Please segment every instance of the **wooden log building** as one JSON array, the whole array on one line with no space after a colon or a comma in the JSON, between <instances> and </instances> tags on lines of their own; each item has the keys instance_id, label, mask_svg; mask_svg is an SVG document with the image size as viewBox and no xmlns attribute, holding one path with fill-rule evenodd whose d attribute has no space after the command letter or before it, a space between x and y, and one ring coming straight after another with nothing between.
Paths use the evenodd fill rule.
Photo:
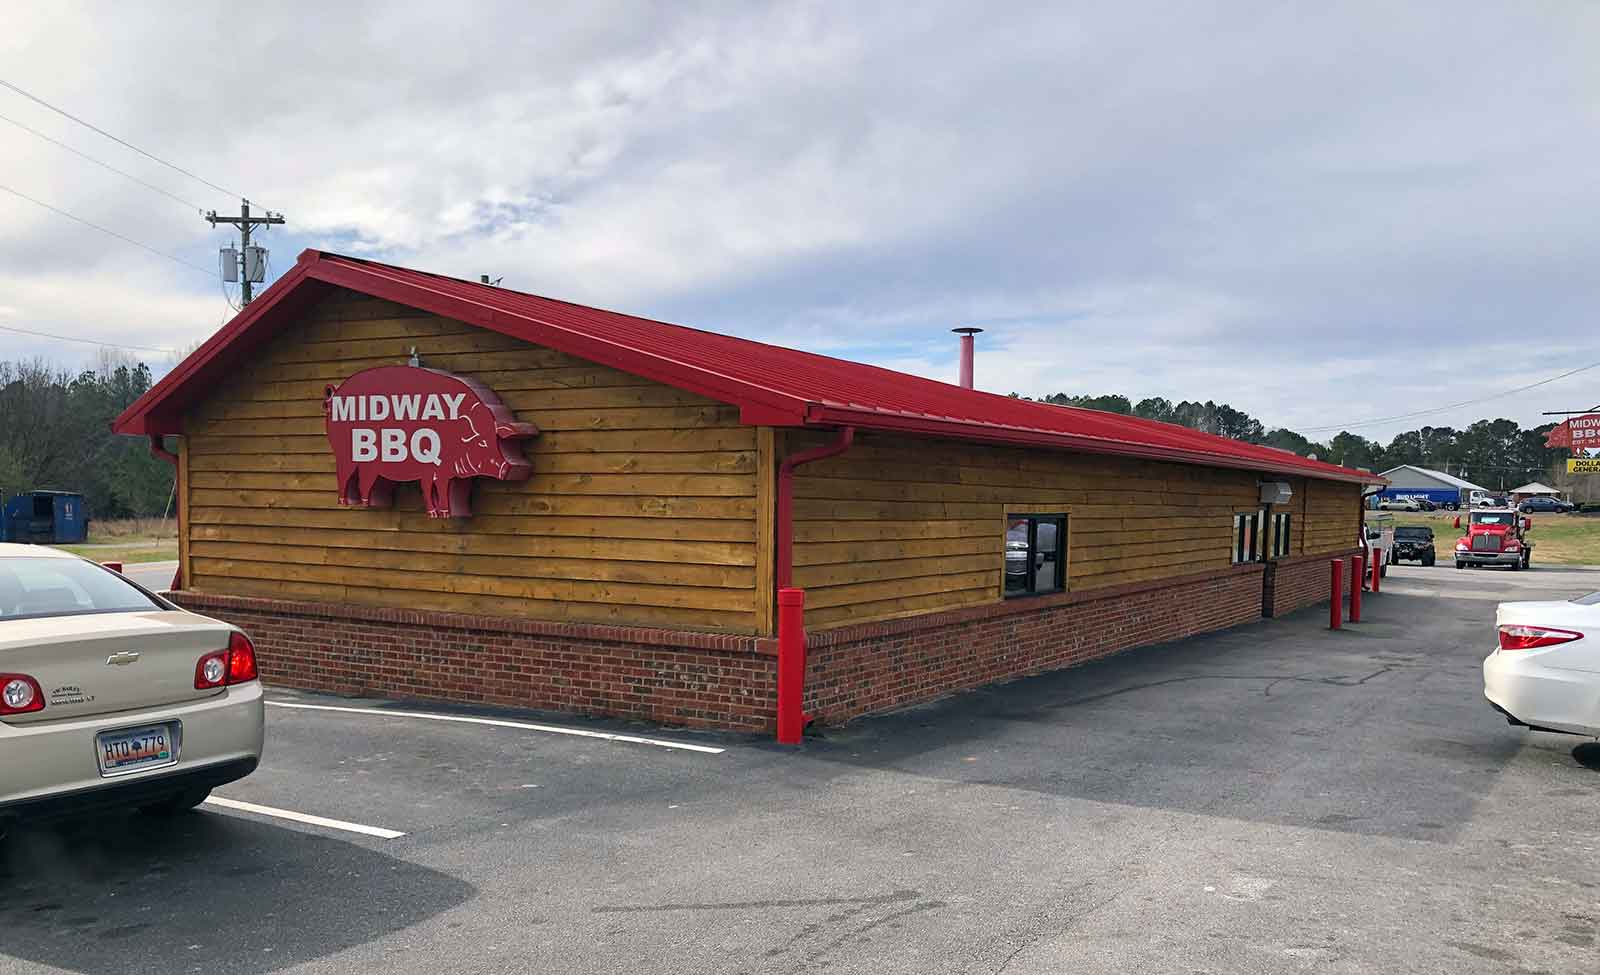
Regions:
<instances>
[{"instance_id":1,"label":"wooden log building","mask_svg":"<svg viewBox=\"0 0 1600 975\"><path fill-rule=\"evenodd\" d=\"M117 419L116 431L145 437L177 465L181 565L172 598L188 608L239 623L255 637L265 679L281 685L346 693L501 704L719 728L768 731L775 721L776 589L786 583L805 590L806 709L824 724L1292 610L1329 598L1329 559L1358 551L1363 473L1171 425L1002 397L882 369L334 254L306 251L294 268ZM336 386L384 365L466 380L516 419L523 466L490 463L504 474L470 477L470 501L443 518L421 484L396 477L388 507L340 484L333 408Z\"/></svg>"}]
</instances>

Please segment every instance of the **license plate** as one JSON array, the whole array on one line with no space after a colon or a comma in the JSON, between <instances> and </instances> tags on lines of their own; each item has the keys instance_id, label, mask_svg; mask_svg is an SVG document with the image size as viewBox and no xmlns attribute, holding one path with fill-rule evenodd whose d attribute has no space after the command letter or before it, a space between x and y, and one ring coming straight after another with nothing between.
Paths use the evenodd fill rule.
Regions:
<instances>
[{"instance_id":1,"label":"license plate","mask_svg":"<svg viewBox=\"0 0 1600 975\"><path fill-rule=\"evenodd\" d=\"M95 738L101 776L112 776L142 769L155 768L175 764L177 760L177 723L169 723L100 733Z\"/></svg>"}]
</instances>

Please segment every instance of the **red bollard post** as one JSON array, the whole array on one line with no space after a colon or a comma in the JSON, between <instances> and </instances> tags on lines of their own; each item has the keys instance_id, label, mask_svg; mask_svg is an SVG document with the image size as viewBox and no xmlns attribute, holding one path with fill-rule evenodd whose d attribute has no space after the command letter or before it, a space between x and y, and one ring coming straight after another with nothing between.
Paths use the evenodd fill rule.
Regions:
<instances>
[{"instance_id":1,"label":"red bollard post","mask_svg":"<svg viewBox=\"0 0 1600 975\"><path fill-rule=\"evenodd\" d=\"M1376 595L1380 590L1381 566L1385 554L1380 550L1374 548L1371 567L1371 591Z\"/></svg>"},{"instance_id":2,"label":"red bollard post","mask_svg":"<svg viewBox=\"0 0 1600 975\"><path fill-rule=\"evenodd\" d=\"M1358 555L1353 557L1351 577L1350 607L1349 618L1350 622L1357 623L1361 621L1361 599L1362 595L1365 565L1365 560L1363 556Z\"/></svg>"},{"instance_id":3,"label":"red bollard post","mask_svg":"<svg viewBox=\"0 0 1600 975\"><path fill-rule=\"evenodd\" d=\"M782 588L777 593L778 615L777 717L777 741L781 744L796 745L801 744L805 720L803 705L806 653L803 617L804 589Z\"/></svg>"},{"instance_id":4,"label":"red bollard post","mask_svg":"<svg viewBox=\"0 0 1600 975\"><path fill-rule=\"evenodd\" d=\"M103 566L111 570L120 574L123 572L124 567L124 563L120 561L110 561L101 563Z\"/></svg>"},{"instance_id":5,"label":"red bollard post","mask_svg":"<svg viewBox=\"0 0 1600 975\"><path fill-rule=\"evenodd\" d=\"M1343 581L1344 559L1334 559L1331 563L1331 582L1330 629L1340 629L1342 624L1343 606Z\"/></svg>"}]
</instances>

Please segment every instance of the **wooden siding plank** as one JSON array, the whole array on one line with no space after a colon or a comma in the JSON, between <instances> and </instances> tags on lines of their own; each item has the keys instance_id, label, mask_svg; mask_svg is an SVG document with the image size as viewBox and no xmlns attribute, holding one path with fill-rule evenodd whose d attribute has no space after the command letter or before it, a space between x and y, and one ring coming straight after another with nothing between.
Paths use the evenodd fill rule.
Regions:
<instances>
[{"instance_id":1,"label":"wooden siding plank","mask_svg":"<svg viewBox=\"0 0 1600 975\"><path fill-rule=\"evenodd\" d=\"M591 559L632 562L755 567L756 555L754 543L673 539L654 539L643 545L639 539L604 535L574 537L526 534L434 534L404 531L363 531L346 529L335 533L305 527L208 523L195 526L192 536L195 545L207 542L364 549L398 555L456 554L482 556L531 556L570 559Z\"/></svg>"},{"instance_id":2,"label":"wooden siding plank","mask_svg":"<svg viewBox=\"0 0 1600 975\"><path fill-rule=\"evenodd\" d=\"M695 451L755 450L754 429L748 427L649 431L587 431L543 432L531 442L530 453L536 455L561 453L617 452L662 453ZM260 433L244 434L231 430L225 434L209 434L195 440L195 454L232 454L243 455L291 453L330 456L325 430L310 434Z\"/></svg>"},{"instance_id":3,"label":"wooden siding plank","mask_svg":"<svg viewBox=\"0 0 1600 975\"><path fill-rule=\"evenodd\" d=\"M738 424L738 410L732 407L710 406L623 408L604 410L587 409L547 409L519 414L518 418L534 423L543 431L676 429L725 426ZM276 437L293 436L319 437L326 438L325 422L319 412L318 416L280 419L241 419L196 417L190 431L199 435L253 436Z\"/></svg>"},{"instance_id":4,"label":"wooden siding plank","mask_svg":"<svg viewBox=\"0 0 1600 975\"><path fill-rule=\"evenodd\" d=\"M993 585L987 585L982 587L928 595L890 598L829 607L808 607L806 616L808 628L820 630L867 620L886 620L991 603L996 599Z\"/></svg>"},{"instance_id":5,"label":"wooden siding plank","mask_svg":"<svg viewBox=\"0 0 1600 975\"><path fill-rule=\"evenodd\" d=\"M492 491L487 484L476 491L472 504L474 518L481 514L520 515L551 514L634 517L754 519L754 498L630 496L551 496L524 494L508 490ZM356 516L367 514L360 508L341 509L335 496L326 491L274 491L195 488L191 490L191 503L197 507L347 511ZM415 485L404 485L395 492L395 507L407 511L422 511L421 496Z\"/></svg>"},{"instance_id":6,"label":"wooden siding plank","mask_svg":"<svg viewBox=\"0 0 1600 975\"><path fill-rule=\"evenodd\" d=\"M534 600L526 598L410 590L354 585L238 577L200 576L194 587L206 592L437 611L546 620L652 626L717 632L750 633L753 627L752 613L550 600Z\"/></svg>"},{"instance_id":7,"label":"wooden siding plank","mask_svg":"<svg viewBox=\"0 0 1600 975\"><path fill-rule=\"evenodd\" d=\"M631 387L640 385L640 377L602 366L552 366L518 369L480 370L474 374L477 380L500 394L518 390L558 390L614 386ZM343 365L331 363L324 377L307 379L278 379L274 373L249 371L242 374L248 382L242 389L227 391L231 398L245 401L296 400L321 402L327 385L342 380L347 374Z\"/></svg>"},{"instance_id":8,"label":"wooden siding plank","mask_svg":"<svg viewBox=\"0 0 1600 975\"><path fill-rule=\"evenodd\" d=\"M540 495L636 496L647 495L682 497L754 497L755 481L750 476L710 474L632 474L550 473L537 475L535 485ZM267 492L321 492L337 503L337 481L334 473L287 472L275 473L200 471L190 477L195 490L216 489Z\"/></svg>"},{"instance_id":9,"label":"wooden siding plank","mask_svg":"<svg viewBox=\"0 0 1600 975\"><path fill-rule=\"evenodd\" d=\"M1002 569L997 566L991 571L929 575L914 578L856 583L808 589L806 597L807 607L823 608L850 605L858 603L925 595L934 596L971 589L986 589L992 597L999 592Z\"/></svg>"},{"instance_id":10,"label":"wooden siding plank","mask_svg":"<svg viewBox=\"0 0 1600 975\"><path fill-rule=\"evenodd\" d=\"M269 566L337 566L378 572L361 575L385 575L393 571L460 574L522 580L615 582L667 586L754 589L754 572L751 566L710 565L681 562L603 560L588 554L572 558L500 554L489 555L366 549L317 545L299 545L203 540L192 543L193 556L222 561L263 563Z\"/></svg>"},{"instance_id":11,"label":"wooden siding plank","mask_svg":"<svg viewBox=\"0 0 1600 975\"><path fill-rule=\"evenodd\" d=\"M929 575L930 563L923 559L909 558L877 561L862 561L796 566L794 573L795 585L810 591L858 583L922 578ZM937 561L940 575L997 571L1002 554L997 545L995 551L970 555L941 557Z\"/></svg>"},{"instance_id":12,"label":"wooden siding plank","mask_svg":"<svg viewBox=\"0 0 1600 975\"><path fill-rule=\"evenodd\" d=\"M269 563L194 555L195 572L201 577L244 578L293 581L338 585L357 584L386 589L501 596L536 600L602 603L617 605L670 607L748 613L753 617L751 590L724 587L655 585L630 582L626 584L567 579L519 578L393 569L356 572L339 565L309 565L294 563Z\"/></svg>"},{"instance_id":13,"label":"wooden siding plank","mask_svg":"<svg viewBox=\"0 0 1600 975\"><path fill-rule=\"evenodd\" d=\"M523 515L499 516L476 514L467 522L428 518L418 504L409 510L378 509L359 511L352 509L196 508L191 520L197 525L226 526L274 526L288 531L296 529L428 535L456 538L511 536L682 540L716 542L729 541L753 543L753 523L738 519L707 519L573 515Z\"/></svg>"},{"instance_id":14,"label":"wooden siding plank","mask_svg":"<svg viewBox=\"0 0 1600 975\"><path fill-rule=\"evenodd\" d=\"M662 386L631 386L579 389L497 390L497 396L506 406L518 411L532 411L536 418L541 410L575 410L630 409L640 407L682 407L720 408L700 395ZM315 398L289 399L255 399L221 398L210 400L194 412L196 417L206 421L252 419L315 419L320 425L323 415L323 394L319 391Z\"/></svg>"}]
</instances>

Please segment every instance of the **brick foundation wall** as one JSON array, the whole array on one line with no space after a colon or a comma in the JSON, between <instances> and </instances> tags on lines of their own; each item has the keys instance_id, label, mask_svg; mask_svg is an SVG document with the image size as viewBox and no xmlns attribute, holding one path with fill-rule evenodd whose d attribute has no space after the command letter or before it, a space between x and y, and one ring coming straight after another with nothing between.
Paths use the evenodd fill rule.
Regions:
<instances>
[{"instance_id":1,"label":"brick foundation wall","mask_svg":"<svg viewBox=\"0 0 1600 975\"><path fill-rule=\"evenodd\" d=\"M262 679L273 685L351 695L477 703L646 720L678 726L753 731L771 729L776 695L776 658L759 652L756 638L642 628L555 623L347 605L286 601L185 591L166 594L184 608L231 622L245 630L255 643Z\"/></svg>"},{"instance_id":2,"label":"brick foundation wall","mask_svg":"<svg viewBox=\"0 0 1600 975\"><path fill-rule=\"evenodd\" d=\"M263 679L273 685L353 695L477 703L627 718L691 727L767 733L775 727L776 640L751 637L587 624L568 624L186 592L167 594L185 608L235 623L252 635ZM1218 573L999 603L993 605L809 633L806 706L823 725L931 700L954 692L1105 657L1136 646L1172 640L1260 619L1264 566L1247 564Z\"/></svg>"},{"instance_id":3,"label":"brick foundation wall","mask_svg":"<svg viewBox=\"0 0 1600 975\"><path fill-rule=\"evenodd\" d=\"M1241 565L1218 573L1021 600L922 617L829 630L808 635L806 708L824 724L836 724L864 714L894 709L939 698L953 692L1079 664L1141 646L1218 630L1261 619L1263 566Z\"/></svg>"},{"instance_id":4,"label":"brick foundation wall","mask_svg":"<svg viewBox=\"0 0 1600 975\"><path fill-rule=\"evenodd\" d=\"M1347 551L1303 556L1275 561L1270 564L1264 584L1263 601L1263 614L1268 617L1280 617L1305 607L1328 601L1330 597L1331 572L1329 563L1337 557L1345 560L1345 592L1347 600L1350 590L1353 557L1362 554L1362 549L1354 548Z\"/></svg>"}]
</instances>

